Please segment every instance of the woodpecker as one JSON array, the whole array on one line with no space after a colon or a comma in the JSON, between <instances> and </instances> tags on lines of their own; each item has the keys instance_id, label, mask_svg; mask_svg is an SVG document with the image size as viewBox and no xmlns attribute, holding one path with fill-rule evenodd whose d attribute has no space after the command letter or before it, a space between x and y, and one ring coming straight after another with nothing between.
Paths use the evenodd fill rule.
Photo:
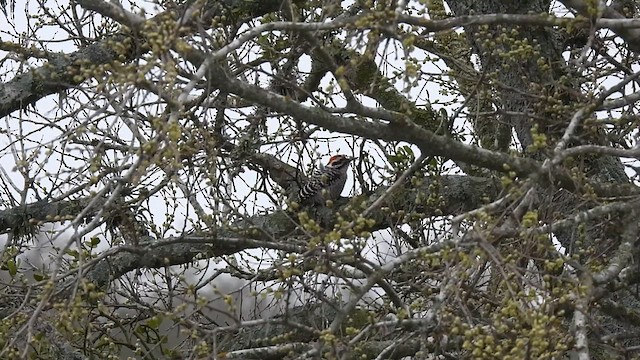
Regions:
<instances>
[{"instance_id":1,"label":"woodpecker","mask_svg":"<svg viewBox=\"0 0 640 360\"><path fill-rule=\"evenodd\" d=\"M315 169L307 182L300 189L299 194L299 198L302 203L309 203L319 205L324 205L326 200L338 200L346 182L348 168L351 161L356 158L345 155L334 155L329 160L328 164Z\"/></svg>"}]
</instances>

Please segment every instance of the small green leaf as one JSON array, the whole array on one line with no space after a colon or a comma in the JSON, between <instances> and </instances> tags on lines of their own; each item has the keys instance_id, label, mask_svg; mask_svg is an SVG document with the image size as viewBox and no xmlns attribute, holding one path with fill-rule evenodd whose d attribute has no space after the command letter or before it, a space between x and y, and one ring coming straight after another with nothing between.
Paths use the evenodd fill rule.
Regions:
<instances>
[{"instance_id":1,"label":"small green leaf","mask_svg":"<svg viewBox=\"0 0 640 360\"><path fill-rule=\"evenodd\" d=\"M90 240L85 242L85 245L91 248L96 248L97 246L101 241L97 236L93 236L95 237L91 237Z\"/></svg>"},{"instance_id":2,"label":"small green leaf","mask_svg":"<svg viewBox=\"0 0 640 360\"><path fill-rule=\"evenodd\" d=\"M402 148L406 154L412 158L415 157L414 153L410 146L406 145L402 147Z\"/></svg>"},{"instance_id":3,"label":"small green leaf","mask_svg":"<svg viewBox=\"0 0 640 360\"><path fill-rule=\"evenodd\" d=\"M398 163L402 162L401 158L399 156L395 155L389 155L387 158L389 162L394 163Z\"/></svg>"},{"instance_id":4,"label":"small green leaf","mask_svg":"<svg viewBox=\"0 0 640 360\"><path fill-rule=\"evenodd\" d=\"M147 321L146 325L151 328L154 329L158 329L161 323L162 323L162 319L156 316L154 316Z\"/></svg>"},{"instance_id":5,"label":"small green leaf","mask_svg":"<svg viewBox=\"0 0 640 360\"><path fill-rule=\"evenodd\" d=\"M73 257L77 259L79 256L79 254L77 250L68 250L67 249L66 254Z\"/></svg>"},{"instance_id":6,"label":"small green leaf","mask_svg":"<svg viewBox=\"0 0 640 360\"><path fill-rule=\"evenodd\" d=\"M17 267L16 263L13 259L9 259L5 264L7 269L9 273L12 277L16 275L17 273Z\"/></svg>"}]
</instances>

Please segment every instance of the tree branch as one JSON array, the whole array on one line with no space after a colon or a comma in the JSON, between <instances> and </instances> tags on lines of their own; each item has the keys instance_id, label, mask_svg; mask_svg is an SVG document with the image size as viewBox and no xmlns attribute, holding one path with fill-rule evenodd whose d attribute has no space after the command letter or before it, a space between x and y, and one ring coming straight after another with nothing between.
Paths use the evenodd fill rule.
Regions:
<instances>
[{"instance_id":1,"label":"tree branch","mask_svg":"<svg viewBox=\"0 0 640 360\"><path fill-rule=\"evenodd\" d=\"M302 253L303 249L289 242L290 237L295 236L298 224L292 220L290 215L283 211L277 211L271 214L255 216L236 223L233 229L222 230L212 233L188 235L182 237L142 242L138 247L124 246L108 250L86 268L87 278L98 286L102 287L130 271L145 268L161 268L166 266L185 264L197 260L232 254L252 248L267 248ZM440 177L436 180L426 179L420 187L408 189L401 187L386 199L382 209L372 211L369 217L375 223L367 230L376 231L404 222L401 210L409 204L426 217L448 215L470 210L479 206L487 198L496 198L500 188L493 180L466 176L451 175ZM426 194L432 189L435 181L442 190L439 194L443 199L442 205L432 206L416 203L418 196ZM333 228L335 211L320 214L326 218L321 221L329 228ZM378 188L373 196L379 196L387 191L387 186Z\"/></svg>"},{"instance_id":2,"label":"tree branch","mask_svg":"<svg viewBox=\"0 0 640 360\"><path fill-rule=\"evenodd\" d=\"M90 77L82 68L88 64L98 65L110 63L114 61L127 62L134 60L147 51L144 46L130 47L123 53L117 50L130 39L131 33L124 31L115 34L70 54L59 55L56 60L51 60L42 66L16 76L11 80L0 86L0 117L6 116L17 110L26 108L40 99L48 95L72 88ZM209 17L202 20L201 24L210 24L213 17L217 16L228 23L237 21L238 16L256 16L279 10L283 0L269 0L257 2L237 0L222 3L214 2L207 2L208 6L206 13ZM106 10L91 1L87 0L81 3L95 10ZM150 22L161 21L172 13L164 12L149 20ZM229 10L234 13L234 17L222 15ZM115 17L117 13L106 12Z\"/></svg>"}]
</instances>

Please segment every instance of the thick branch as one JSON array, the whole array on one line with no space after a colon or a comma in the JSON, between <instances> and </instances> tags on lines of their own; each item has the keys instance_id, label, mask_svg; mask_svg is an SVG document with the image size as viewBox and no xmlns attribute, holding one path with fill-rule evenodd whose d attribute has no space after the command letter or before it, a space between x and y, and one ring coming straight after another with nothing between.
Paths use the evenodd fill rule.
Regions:
<instances>
[{"instance_id":1,"label":"thick branch","mask_svg":"<svg viewBox=\"0 0 640 360\"><path fill-rule=\"evenodd\" d=\"M514 171L518 176L525 177L534 176L543 182L548 182L556 184L571 191L576 191L579 187L569 172L560 168L554 169L553 174L538 174L542 165L533 159L516 157L504 153L492 151L465 144L443 136L439 136L414 124L411 120L400 116L387 122L372 120L368 121L351 118L335 116L319 108L311 108L290 100L283 96L272 93L257 86L249 84L229 76L221 66L213 63L209 63L209 77L214 85L222 90L256 102L299 119L304 119L309 122L333 131L355 135L365 138L392 141L404 141L418 146L425 155L432 156L442 156L455 161L461 161L485 168L500 171ZM193 51L189 56L190 60L197 60ZM601 191L598 187L594 185L595 191ZM603 192L611 189L602 189Z\"/></svg>"},{"instance_id":2,"label":"thick branch","mask_svg":"<svg viewBox=\"0 0 640 360\"><path fill-rule=\"evenodd\" d=\"M612 26L611 29L626 42L629 48L630 49L636 52L640 51L640 29L634 26ZM589 7L596 6L594 2L586 2L582 0L560 0L567 7L575 10L580 14L588 18L591 18L592 9ZM608 19L613 19L617 20L621 23L631 20L639 20L637 19L627 19L621 14L613 8L609 6L605 6L602 15L603 18ZM597 19L596 22L604 23L602 19Z\"/></svg>"},{"instance_id":3,"label":"thick branch","mask_svg":"<svg viewBox=\"0 0 640 360\"><path fill-rule=\"evenodd\" d=\"M35 224L45 222L63 221L68 217L74 217L89 205L93 199L91 196L83 199L48 202L44 200L29 204L8 209L0 212L0 233L15 232ZM89 215L94 214L102 206L103 202L98 202L88 212Z\"/></svg>"},{"instance_id":4,"label":"thick branch","mask_svg":"<svg viewBox=\"0 0 640 360\"><path fill-rule=\"evenodd\" d=\"M216 233L203 234L143 243L136 247L122 247L112 249L101 255L100 259L87 273L87 279L102 287L130 271L142 268L158 268L189 263L195 260L227 255L254 248L262 248L275 249L301 253L305 250L287 241L291 236L295 236L298 224L291 219L291 215L283 211L277 211L271 214L255 216L236 224L234 229L221 230ZM481 205L488 198L495 198L500 190L494 180L467 176L451 175L432 179L426 179L420 187L408 189L398 189L385 203L382 210L373 211L369 217L375 220L369 231L379 230L406 221L398 211L411 205L413 211L419 211L426 217L453 214L474 209ZM435 184L442 190L439 194L444 200L438 205L429 205L416 201L419 197L424 199ZM321 221L329 228L333 228L335 209L321 215L326 217ZM385 192L388 187L380 187L373 196Z\"/></svg>"},{"instance_id":5,"label":"thick branch","mask_svg":"<svg viewBox=\"0 0 640 360\"><path fill-rule=\"evenodd\" d=\"M17 110L24 109L44 97L73 87L85 81L88 75L82 69L83 64L107 64L114 61L127 62L137 58L146 51L144 47L134 47L125 53L115 50L123 45L130 34L126 32L120 32L70 54L60 55L57 59L50 61L42 66L17 76L0 86L0 117L4 117ZM257 16L279 10L283 0L267 0L258 2L237 0L227 2L223 5L217 2L208 4L207 14L209 19L217 16L224 21L231 23L237 21L237 16ZM170 13L161 13L149 22L165 18ZM230 10L235 16L221 16L224 12ZM211 23L205 19L201 23Z\"/></svg>"}]
</instances>

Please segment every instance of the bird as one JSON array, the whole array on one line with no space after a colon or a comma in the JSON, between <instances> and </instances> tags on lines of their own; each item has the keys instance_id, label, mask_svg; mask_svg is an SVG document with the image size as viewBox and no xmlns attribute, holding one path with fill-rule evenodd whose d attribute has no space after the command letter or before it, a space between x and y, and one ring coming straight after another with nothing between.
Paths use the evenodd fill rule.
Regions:
<instances>
[{"instance_id":1,"label":"bird","mask_svg":"<svg viewBox=\"0 0 640 360\"><path fill-rule=\"evenodd\" d=\"M339 198L346 182L349 164L356 158L340 154L332 156L324 167L322 165L314 170L306 183L301 186L298 193L301 203L315 205L325 205L327 200L335 201Z\"/></svg>"}]
</instances>

